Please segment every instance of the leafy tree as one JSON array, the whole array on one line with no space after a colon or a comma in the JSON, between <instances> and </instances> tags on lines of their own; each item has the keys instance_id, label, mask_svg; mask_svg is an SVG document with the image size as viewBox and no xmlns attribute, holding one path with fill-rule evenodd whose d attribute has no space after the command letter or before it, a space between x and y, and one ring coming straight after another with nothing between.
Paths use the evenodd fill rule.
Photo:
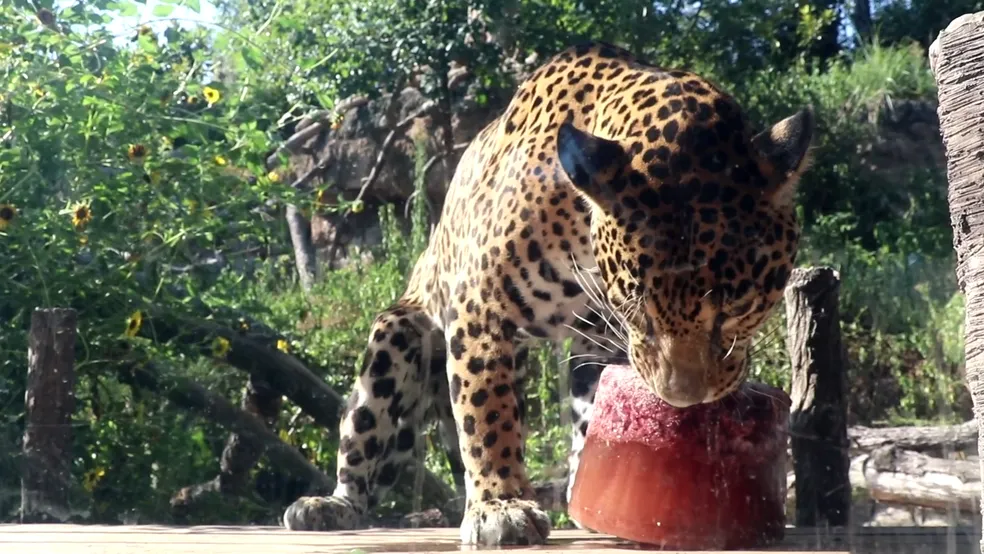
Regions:
<instances>
[{"instance_id":1,"label":"leafy tree","mask_svg":"<svg viewBox=\"0 0 984 554\"><path fill-rule=\"evenodd\" d=\"M955 18L964 14L978 12L984 9L984 2L976 0L891 0L877 3L873 11L873 23L876 34L885 44L893 44L911 40L917 41L926 50L939 33Z\"/></svg>"},{"instance_id":2,"label":"leafy tree","mask_svg":"<svg viewBox=\"0 0 984 554\"><path fill-rule=\"evenodd\" d=\"M0 75L0 137L0 338L0 405L4 411L5 444L16 444L21 426L26 335L32 309L44 306L72 307L79 311L79 455L75 468L86 490L96 490L96 483L118 479L107 500L113 507L161 504L141 496L151 480L184 481L213 462L199 432L161 436L163 421L178 422L143 400L130 399L113 380L127 350L154 352L171 360L179 354L138 336L152 309L206 316L209 312L202 299L216 284L224 266L248 271L257 255L269 255L282 229L269 218L269 202L290 196L286 186L264 170L263 156L273 139L258 122L277 117L270 104L254 102L256 84L215 80L220 58L206 55L204 33L171 27L160 37L146 27L138 28L121 48L101 25L107 16L81 3L59 10L0 4ZM178 467L159 465L180 450L200 453ZM97 502L93 518L110 517ZM3 479L16 478L16 473L3 472Z\"/></svg>"}]
</instances>

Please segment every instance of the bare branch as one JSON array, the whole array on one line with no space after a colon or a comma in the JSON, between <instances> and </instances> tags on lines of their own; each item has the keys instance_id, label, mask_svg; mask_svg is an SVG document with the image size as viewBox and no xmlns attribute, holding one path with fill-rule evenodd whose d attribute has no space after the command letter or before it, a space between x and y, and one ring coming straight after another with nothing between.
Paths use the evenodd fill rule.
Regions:
<instances>
[{"instance_id":1,"label":"bare branch","mask_svg":"<svg viewBox=\"0 0 984 554\"><path fill-rule=\"evenodd\" d=\"M390 148L395 139L417 118L424 117L432 113L437 107L437 103L429 100L416 111L406 117L395 125L386 136L381 146L373 167L357 195L355 201L361 200L366 192L375 182L378 178Z\"/></svg>"},{"instance_id":2,"label":"bare branch","mask_svg":"<svg viewBox=\"0 0 984 554\"><path fill-rule=\"evenodd\" d=\"M285 443L257 416L239 409L226 399L187 379L172 376L166 384L160 377L160 370L150 363L141 368L135 362L126 369L121 369L120 377L123 382L155 392L164 392L169 400L182 407L199 413L206 418L220 424L245 438L264 451L271 461L308 481L317 491L330 492L334 487L334 480L308 461L296 449Z\"/></svg>"},{"instance_id":3,"label":"bare branch","mask_svg":"<svg viewBox=\"0 0 984 554\"><path fill-rule=\"evenodd\" d=\"M321 131L325 122L332 119L337 115L369 103L369 98L365 96L354 96L341 101L332 110L321 110L310 115L307 120L311 122L306 124L285 141L274 153L267 157L266 164L269 171L279 166L279 156L285 152L293 153L297 151L299 146Z\"/></svg>"}]
</instances>

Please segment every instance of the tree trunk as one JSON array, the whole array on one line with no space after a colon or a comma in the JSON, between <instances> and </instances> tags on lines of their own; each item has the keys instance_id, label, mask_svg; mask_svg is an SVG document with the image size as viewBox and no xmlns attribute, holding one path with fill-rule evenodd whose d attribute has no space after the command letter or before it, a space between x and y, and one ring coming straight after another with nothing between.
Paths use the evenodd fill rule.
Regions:
<instances>
[{"instance_id":1,"label":"tree trunk","mask_svg":"<svg viewBox=\"0 0 984 554\"><path fill-rule=\"evenodd\" d=\"M846 383L845 358L840 335L838 302L839 276L830 268L793 269L785 294L788 334L788 345L792 366L790 437L796 481L796 526L843 526L848 524L851 496L845 398Z\"/></svg>"},{"instance_id":2,"label":"tree trunk","mask_svg":"<svg viewBox=\"0 0 984 554\"><path fill-rule=\"evenodd\" d=\"M957 263L956 272L959 286L965 296L965 348L967 383L972 396L975 416L979 426L984 423L984 382L981 378L984 371L984 93L984 40L984 12L958 17L942 32L930 48L930 61L938 85L940 128L947 158L948 197ZM979 433L978 451L984 451L984 433ZM984 539L980 547L984 553Z\"/></svg>"},{"instance_id":3,"label":"tree trunk","mask_svg":"<svg viewBox=\"0 0 984 554\"><path fill-rule=\"evenodd\" d=\"M29 340L26 397L26 427L23 444L24 462L22 466L22 502L20 518L21 523L66 522L70 514L69 495L71 483L72 437L71 419L75 406L74 388L75 384L74 364L76 331L76 312L71 309L36 309L32 314Z\"/></svg>"},{"instance_id":4,"label":"tree trunk","mask_svg":"<svg viewBox=\"0 0 984 554\"><path fill-rule=\"evenodd\" d=\"M312 240L310 224L297 207L290 203L286 208L286 217L294 250L294 256L300 284L305 292L309 292L315 281L317 273L316 255Z\"/></svg>"},{"instance_id":5,"label":"tree trunk","mask_svg":"<svg viewBox=\"0 0 984 554\"><path fill-rule=\"evenodd\" d=\"M870 4L869 0L855 0L851 18L860 40L866 42L870 40L872 36L872 17Z\"/></svg>"}]
</instances>

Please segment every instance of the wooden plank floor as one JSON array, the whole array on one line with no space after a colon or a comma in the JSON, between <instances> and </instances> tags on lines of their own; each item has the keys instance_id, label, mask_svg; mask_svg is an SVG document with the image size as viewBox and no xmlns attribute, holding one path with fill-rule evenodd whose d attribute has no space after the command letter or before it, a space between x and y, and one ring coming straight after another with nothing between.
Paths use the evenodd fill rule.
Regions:
<instances>
[{"instance_id":1,"label":"wooden plank floor","mask_svg":"<svg viewBox=\"0 0 984 554\"><path fill-rule=\"evenodd\" d=\"M339 553L344 554L385 554L401 552L446 552L477 549L459 546L456 529L380 529L351 532L314 533L291 532L275 527L202 526L194 527L67 525L8 525L0 525L0 553L21 554L159 554L168 553L251 554ZM977 529L957 527L924 528L860 528L832 531L804 528L788 528L785 541L762 552L846 552L872 554L980 554L980 533ZM548 545L515 549L535 551L539 554L557 554L574 551L583 554L597 553L640 552L641 547L609 537L579 531L559 530L553 532Z\"/></svg>"}]
</instances>

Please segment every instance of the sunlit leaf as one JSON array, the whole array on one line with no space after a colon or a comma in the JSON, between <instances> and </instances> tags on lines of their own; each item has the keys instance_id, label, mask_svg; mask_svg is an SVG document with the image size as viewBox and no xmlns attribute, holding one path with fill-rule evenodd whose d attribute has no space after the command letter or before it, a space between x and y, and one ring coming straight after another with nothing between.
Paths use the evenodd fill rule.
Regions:
<instances>
[{"instance_id":1,"label":"sunlit leaf","mask_svg":"<svg viewBox=\"0 0 984 554\"><path fill-rule=\"evenodd\" d=\"M162 3L155 6L152 11L152 14L157 17L169 17L173 13L175 6L170 4L166 4Z\"/></svg>"},{"instance_id":2,"label":"sunlit leaf","mask_svg":"<svg viewBox=\"0 0 984 554\"><path fill-rule=\"evenodd\" d=\"M262 53L259 49L252 45L247 44L241 48L240 52L242 55L243 59L251 69L258 70L262 68L264 62Z\"/></svg>"}]
</instances>

